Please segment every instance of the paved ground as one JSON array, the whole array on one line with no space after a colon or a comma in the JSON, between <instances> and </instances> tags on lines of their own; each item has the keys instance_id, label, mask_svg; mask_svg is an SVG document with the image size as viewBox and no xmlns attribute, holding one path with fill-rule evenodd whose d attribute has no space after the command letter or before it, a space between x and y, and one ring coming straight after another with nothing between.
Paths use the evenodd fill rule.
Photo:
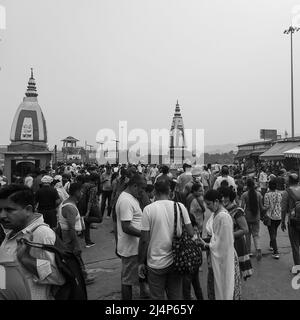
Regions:
<instances>
[{"instance_id":1,"label":"paved ground","mask_svg":"<svg viewBox=\"0 0 300 320\"><path fill-rule=\"evenodd\" d=\"M284 300L289 299L293 300L300 299L300 290L296 290L292 289L291 284L292 277L290 270L293 264L290 246L287 232L279 231L278 242L280 254L280 260L274 260L269 251L269 242L268 233L266 228L262 223L261 228L261 241L263 257L261 261L257 262L255 258L252 259L254 270L254 274L248 281L243 283L243 289L242 294L244 300L274 300L279 299ZM104 219L97 229L91 231L92 241L96 242L96 246L88 249L83 248L83 258L89 271L97 276L95 283L88 286L88 294L90 300L120 300L120 276L121 270L120 259L115 256L114 236L111 232L112 228L112 221ZM203 261L202 271L200 271L200 278L204 295L206 299L206 280L207 270L205 257ZM134 290L134 297L137 298L137 290Z\"/></svg>"}]
</instances>

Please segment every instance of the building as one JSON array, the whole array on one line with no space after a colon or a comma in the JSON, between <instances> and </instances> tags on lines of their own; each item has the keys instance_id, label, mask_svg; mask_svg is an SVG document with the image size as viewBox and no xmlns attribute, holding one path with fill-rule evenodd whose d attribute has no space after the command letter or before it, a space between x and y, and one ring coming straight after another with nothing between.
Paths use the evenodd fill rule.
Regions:
<instances>
[{"instance_id":1,"label":"building","mask_svg":"<svg viewBox=\"0 0 300 320\"><path fill-rule=\"evenodd\" d=\"M9 180L9 182L13 181L14 176L24 177L29 173L34 171L37 169L45 169L50 164L52 156L52 152L49 151L47 143L47 133L46 122L40 106L37 99L38 95L36 87L36 83L33 74L33 69L31 69L31 76L29 80L25 96L16 113L11 128L10 139L11 143L4 154L4 170L5 174Z\"/></svg>"},{"instance_id":2,"label":"building","mask_svg":"<svg viewBox=\"0 0 300 320\"><path fill-rule=\"evenodd\" d=\"M62 140L63 144L62 151L63 158L63 162L71 162L78 163L85 162L85 149L82 147L77 146L77 142L79 142L79 140L71 136L68 136L68 137Z\"/></svg>"},{"instance_id":3,"label":"building","mask_svg":"<svg viewBox=\"0 0 300 320\"><path fill-rule=\"evenodd\" d=\"M264 140L266 141L262 141L238 145L238 151L236 155L235 156L235 160L251 163L256 164L260 159L260 155L262 154L271 148L276 142L275 140Z\"/></svg>"},{"instance_id":4,"label":"building","mask_svg":"<svg viewBox=\"0 0 300 320\"><path fill-rule=\"evenodd\" d=\"M282 162L287 170L299 170L299 158L297 155L297 151L300 146L300 137L295 137L293 138L279 139L271 148L270 147L267 151L260 155L260 160L265 161Z\"/></svg>"},{"instance_id":5,"label":"building","mask_svg":"<svg viewBox=\"0 0 300 320\"><path fill-rule=\"evenodd\" d=\"M170 160L170 164L171 166L178 165L182 166L185 159L186 144L185 141L184 128L183 119L181 113L180 106L177 99L177 102L174 115L172 121L170 133L170 143L169 148Z\"/></svg>"},{"instance_id":6,"label":"building","mask_svg":"<svg viewBox=\"0 0 300 320\"><path fill-rule=\"evenodd\" d=\"M7 145L0 145L0 169L3 170L4 166L5 152L7 152Z\"/></svg>"},{"instance_id":7,"label":"building","mask_svg":"<svg viewBox=\"0 0 300 320\"><path fill-rule=\"evenodd\" d=\"M299 169L299 161L300 157L297 153L299 149L300 145L300 137L296 137L294 138L289 138L274 140L269 140L251 143L244 144L238 146L238 151L235 157L236 160L244 162L248 168L252 168L256 167L258 163L278 162L282 162L288 170L292 169L297 170Z\"/></svg>"}]
</instances>

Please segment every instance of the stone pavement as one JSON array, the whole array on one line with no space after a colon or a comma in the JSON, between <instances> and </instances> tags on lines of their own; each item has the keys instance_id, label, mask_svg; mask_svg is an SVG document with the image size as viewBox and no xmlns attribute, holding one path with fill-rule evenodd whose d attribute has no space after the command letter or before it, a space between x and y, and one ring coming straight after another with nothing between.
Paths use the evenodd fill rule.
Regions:
<instances>
[{"instance_id":1,"label":"stone pavement","mask_svg":"<svg viewBox=\"0 0 300 320\"><path fill-rule=\"evenodd\" d=\"M293 277L290 271L293 264L291 250L287 232L283 232L279 228L278 243L280 255L280 260L274 260L269 249L269 238L267 228L261 223L261 242L263 257L261 261L257 262L255 258L251 259L254 269L254 273L250 279L243 284L242 296L243 300L275 300L280 299L285 300L289 299L293 300L300 299L300 290L292 290L291 281ZM89 271L97 277L95 283L88 286L88 295L90 300L120 300L120 287L121 261L115 254L115 249L114 236L111 232L112 228L112 221L104 218L103 223L99 225L98 229L92 230L91 235L92 241L96 242L96 246L86 249L82 240L83 254L83 259ZM207 267L204 253L202 269L200 272L200 279L205 299L206 299L206 285ZM134 290L134 298L138 299L138 290Z\"/></svg>"}]
</instances>

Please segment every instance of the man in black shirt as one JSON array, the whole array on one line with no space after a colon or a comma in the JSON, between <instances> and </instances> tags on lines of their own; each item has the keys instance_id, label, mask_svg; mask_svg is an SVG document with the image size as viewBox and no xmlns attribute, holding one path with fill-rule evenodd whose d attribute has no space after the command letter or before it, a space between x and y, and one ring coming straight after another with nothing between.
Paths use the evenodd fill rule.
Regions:
<instances>
[{"instance_id":1,"label":"man in black shirt","mask_svg":"<svg viewBox=\"0 0 300 320\"><path fill-rule=\"evenodd\" d=\"M35 199L37 206L37 211L43 215L45 223L49 225L53 230L57 225L57 207L61 204L61 200L56 189L51 185L53 178L49 176L44 176L41 181L42 187L37 191L35 195Z\"/></svg>"}]
</instances>

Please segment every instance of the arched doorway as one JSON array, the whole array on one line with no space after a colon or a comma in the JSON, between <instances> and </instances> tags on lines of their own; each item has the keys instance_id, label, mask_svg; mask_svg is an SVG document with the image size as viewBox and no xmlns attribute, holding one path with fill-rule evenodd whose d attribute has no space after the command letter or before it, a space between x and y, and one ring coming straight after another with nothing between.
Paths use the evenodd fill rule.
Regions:
<instances>
[{"instance_id":1,"label":"arched doorway","mask_svg":"<svg viewBox=\"0 0 300 320\"><path fill-rule=\"evenodd\" d=\"M35 171L36 167L36 163L34 160L30 161L31 160L28 160L24 161L14 161L16 162L12 164L12 178L14 177L18 177L25 178L28 173L32 173Z\"/></svg>"}]
</instances>

